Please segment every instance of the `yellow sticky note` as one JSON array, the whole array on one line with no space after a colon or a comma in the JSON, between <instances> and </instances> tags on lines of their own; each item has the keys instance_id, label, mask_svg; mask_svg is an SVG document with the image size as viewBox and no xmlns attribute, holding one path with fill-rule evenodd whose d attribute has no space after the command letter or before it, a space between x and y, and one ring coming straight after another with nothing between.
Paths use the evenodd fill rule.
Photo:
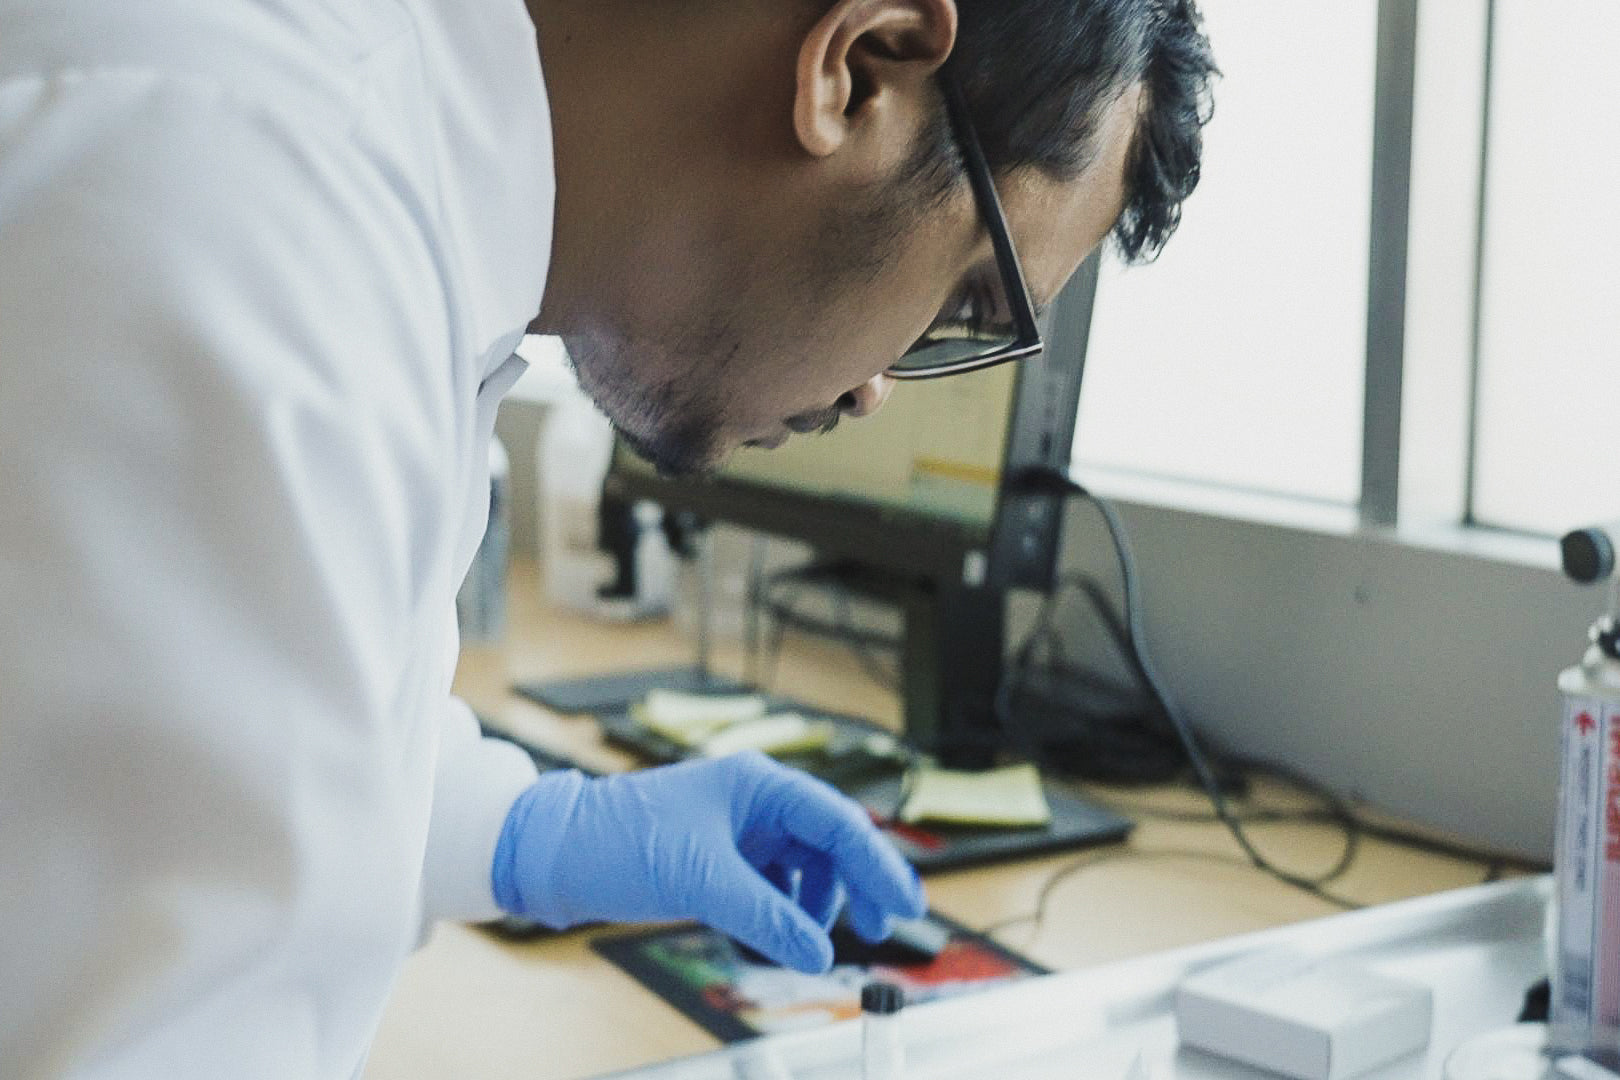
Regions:
<instances>
[{"instance_id":1,"label":"yellow sticky note","mask_svg":"<svg viewBox=\"0 0 1620 1080\"><path fill-rule=\"evenodd\" d=\"M900 812L900 819L907 823L933 822L937 823L1010 827L1041 826L1050 823L1051 816L1038 771L1033 765L1024 764L977 772L958 771L926 767L914 774L911 790Z\"/></svg>"},{"instance_id":2,"label":"yellow sticky note","mask_svg":"<svg viewBox=\"0 0 1620 1080\"><path fill-rule=\"evenodd\" d=\"M655 689L639 706L632 707L631 715L641 725L684 747L695 747L720 730L735 724L756 721L764 717L766 712L766 700L760 695L700 695Z\"/></svg>"},{"instance_id":3,"label":"yellow sticky note","mask_svg":"<svg viewBox=\"0 0 1620 1080\"><path fill-rule=\"evenodd\" d=\"M706 757L720 757L746 750L758 750L776 757L825 749L832 742L833 726L825 721L813 721L798 713L786 712L771 715L759 720L745 721L728 726L704 739L701 748Z\"/></svg>"}]
</instances>

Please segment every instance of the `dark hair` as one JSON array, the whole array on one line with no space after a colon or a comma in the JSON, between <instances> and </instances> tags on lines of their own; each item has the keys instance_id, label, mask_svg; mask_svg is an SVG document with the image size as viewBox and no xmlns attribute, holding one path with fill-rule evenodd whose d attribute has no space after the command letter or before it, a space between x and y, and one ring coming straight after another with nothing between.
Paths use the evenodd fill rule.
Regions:
<instances>
[{"instance_id":1,"label":"dark hair","mask_svg":"<svg viewBox=\"0 0 1620 1080\"><path fill-rule=\"evenodd\" d=\"M1061 181L1079 176L1096 155L1096 131L1108 107L1138 82L1144 88L1126 168L1126 203L1112 234L1122 255L1131 262L1154 258L1179 225L1182 203L1199 181L1203 128L1212 113L1211 82L1217 71L1195 0L957 0L961 30L946 69L964 91L970 118L997 175L1032 166Z\"/></svg>"}]
</instances>

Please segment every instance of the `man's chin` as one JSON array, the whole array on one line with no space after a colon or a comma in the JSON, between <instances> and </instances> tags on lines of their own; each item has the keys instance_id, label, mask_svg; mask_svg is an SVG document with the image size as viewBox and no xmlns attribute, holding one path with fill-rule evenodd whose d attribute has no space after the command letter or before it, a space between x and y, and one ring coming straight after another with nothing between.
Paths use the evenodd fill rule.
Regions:
<instances>
[{"instance_id":1,"label":"man's chin","mask_svg":"<svg viewBox=\"0 0 1620 1080\"><path fill-rule=\"evenodd\" d=\"M617 340L589 335L565 335L563 340L581 389L610 421L619 438L661 475L676 478L700 476L716 471L736 445L724 439L723 398L702 380L678 379L642 384L636 381L635 365L626 362L627 348Z\"/></svg>"},{"instance_id":2,"label":"man's chin","mask_svg":"<svg viewBox=\"0 0 1620 1080\"><path fill-rule=\"evenodd\" d=\"M656 440L647 439L614 425L618 436L632 452L652 466L660 476L670 479L689 479L706 477L717 471L726 456L723 452L716 452L712 445L698 445L686 440L667 438Z\"/></svg>"}]
</instances>

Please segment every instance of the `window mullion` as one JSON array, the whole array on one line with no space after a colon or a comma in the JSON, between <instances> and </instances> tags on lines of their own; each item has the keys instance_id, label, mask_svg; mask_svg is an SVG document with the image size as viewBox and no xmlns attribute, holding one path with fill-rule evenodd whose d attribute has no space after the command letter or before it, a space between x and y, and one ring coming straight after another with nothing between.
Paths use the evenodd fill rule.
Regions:
<instances>
[{"instance_id":1,"label":"window mullion","mask_svg":"<svg viewBox=\"0 0 1620 1080\"><path fill-rule=\"evenodd\" d=\"M1417 0L1379 0L1374 113L1362 462L1361 519L1366 526L1394 526L1399 500L1400 447L1405 339L1406 285L1417 39Z\"/></svg>"},{"instance_id":2,"label":"window mullion","mask_svg":"<svg viewBox=\"0 0 1620 1080\"><path fill-rule=\"evenodd\" d=\"M1475 512L1478 478L1478 454L1480 427L1481 365L1484 313L1485 272L1491 126L1493 91L1493 62L1496 39L1496 0L1486 0L1484 63L1479 148L1471 319L1468 365L1468 386L1465 471L1462 520L1465 525L1476 524Z\"/></svg>"}]
</instances>

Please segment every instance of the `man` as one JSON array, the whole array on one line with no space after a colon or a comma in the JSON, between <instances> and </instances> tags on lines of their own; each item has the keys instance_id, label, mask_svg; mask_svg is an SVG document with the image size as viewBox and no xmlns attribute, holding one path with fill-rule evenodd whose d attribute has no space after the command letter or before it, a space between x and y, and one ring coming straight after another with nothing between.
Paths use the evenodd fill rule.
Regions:
<instances>
[{"instance_id":1,"label":"man","mask_svg":"<svg viewBox=\"0 0 1620 1080\"><path fill-rule=\"evenodd\" d=\"M788 965L817 971L831 960L824 928L841 907L867 937L924 908L917 879L854 808L824 787L751 756L589 783L575 774L540 777L511 748L479 739L470 713L448 695L455 654L451 601L481 534L494 407L523 367L512 353L525 329L565 336L582 382L626 436L666 471L707 469L741 443L768 445L876 409L896 375L933 375L1015 355L1030 318L1111 229L1128 257L1162 244L1195 180L1211 62L1190 0L530 0L156 0L0 0L0 973L0 1077L344 1077L356 1074L398 964L432 920L518 913L561 927L589 919L701 918Z\"/></svg>"}]
</instances>

